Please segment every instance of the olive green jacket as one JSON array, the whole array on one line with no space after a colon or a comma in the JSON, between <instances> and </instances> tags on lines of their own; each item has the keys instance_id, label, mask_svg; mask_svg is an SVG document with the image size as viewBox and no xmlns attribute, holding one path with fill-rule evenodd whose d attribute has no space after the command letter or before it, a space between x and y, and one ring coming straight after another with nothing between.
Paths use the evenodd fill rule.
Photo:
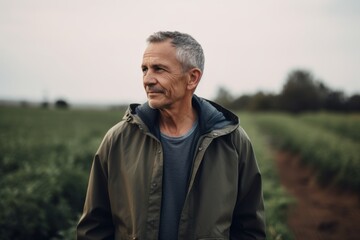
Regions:
<instances>
[{"instance_id":1,"label":"olive green jacket","mask_svg":"<svg viewBox=\"0 0 360 240\"><path fill-rule=\"evenodd\" d=\"M238 118L229 111L213 103L194 96L193 102L198 108L200 118L201 136L198 141L191 174L188 185L188 190L181 216L178 235L178 240L213 239L265 239L265 221L261 182L261 176L255 158L252 146L247 135L239 125ZM154 126L156 119L148 112L154 112L146 104L142 115L137 113L138 105L131 105L122 121L109 130L102 142L94 158L89 181L83 213L77 227L77 239L158 239L162 193L163 157L161 143L158 139ZM210 112L202 110L206 108L212 108L224 114L230 124L219 128L214 128L207 126L212 120L202 116Z\"/></svg>"}]
</instances>

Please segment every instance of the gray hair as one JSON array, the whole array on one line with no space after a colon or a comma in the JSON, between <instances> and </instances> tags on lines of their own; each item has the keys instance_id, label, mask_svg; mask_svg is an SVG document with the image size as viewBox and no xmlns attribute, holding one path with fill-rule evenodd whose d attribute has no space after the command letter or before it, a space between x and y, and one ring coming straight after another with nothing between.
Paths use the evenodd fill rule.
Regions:
<instances>
[{"instance_id":1,"label":"gray hair","mask_svg":"<svg viewBox=\"0 0 360 240\"><path fill-rule=\"evenodd\" d=\"M160 31L150 35L147 39L148 44L153 43L163 42L170 39L172 44L176 49L176 55L178 59L182 65L184 72L194 67L199 68L203 73L204 69L204 64L205 60L203 50L201 46L193 37L188 34L175 31L174 32L168 31Z\"/></svg>"}]
</instances>

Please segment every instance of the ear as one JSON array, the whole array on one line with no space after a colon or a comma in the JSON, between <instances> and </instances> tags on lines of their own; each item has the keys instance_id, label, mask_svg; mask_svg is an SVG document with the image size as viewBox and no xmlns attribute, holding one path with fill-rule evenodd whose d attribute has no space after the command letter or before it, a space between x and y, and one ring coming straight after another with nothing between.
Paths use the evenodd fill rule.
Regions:
<instances>
[{"instance_id":1,"label":"ear","mask_svg":"<svg viewBox=\"0 0 360 240\"><path fill-rule=\"evenodd\" d=\"M189 77L187 86L188 90L195 90L200 81L202 74L201 70L197 68L192 68L194 69L189 70Z\"/></svg>"}]
</instances>

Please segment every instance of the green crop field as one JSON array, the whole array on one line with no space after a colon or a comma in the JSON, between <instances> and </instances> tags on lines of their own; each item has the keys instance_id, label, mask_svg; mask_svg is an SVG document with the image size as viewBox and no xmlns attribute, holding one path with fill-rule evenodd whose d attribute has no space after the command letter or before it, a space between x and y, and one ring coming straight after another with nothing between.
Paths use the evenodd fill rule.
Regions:
<instances>
[{"instance_id":1,"label":"green crop field","mask_svg":"<svg viewBox=\"0 0 360 240\"><path fill-rule=\"evenodd\" d=\"M331 131L339 135L340 136L349 138L355 141L360 142L360 114L349 114L345 115L341 114L317 113L319 114L304 114L300 116L300 120L301 120L309 124L317 127L324 128L324 130Z\"/></svg>"},{"instance_id":2,"label":"green crop field","mask_svg":"<svg viewBox=\"0 0 360 240\"><path fill-rule=\"evenodd\" d=\"M66 110L0 107L0 239L74 239L74 228L81 212L86 190L89 171L93 156L107 130L122 118L123 111L107 110ZM286 212L289 205L293 202L280 185L274 164L274 158L269 139L280 148L301 154L305 163L312 165L319 174L319 181L330 175L333 183L353 189L359 188L359 143L355 133L359 130L359 115L335 115L327 114L290 116L285 114L259 114L239 113L242 124L252 140L263 177L267 224L268 239L292 239L292 235L286 224ZM350 130L345 130L344 124L351 125Z\"/></svg>"},{"instance_id":3,"label":"green crop field","mask_svg":"<svg viewBox=\"0 0 360 240\"><path fill-rule=\"evenodd\" d=\"M360 188L360 152L360 142L354 138L353 132L359 132L360 119L359 115L353 114L340 116L319 114L299 116L292 116L284 114L277 114L272 113L268 114L256 114L254 117L255 124L263 131L271 136L271 138L278 147L285 150L300 154L304 163L315 169L319 182L325 185L335 185L339 187L356 191ZM341 128L346 129L348 123L352 131L340 130Z\"/></svg>"},{"instance_id":4,"label":"green crop field","mask_svg":"<svg viewBox=\"0 0 360 240\"><path fill-rule=\"evenodd\" d=\"M289 240L294 238L286 223L287 211L289 207L294 201L289 195L287 195L280 183L276 172L274 160L273 152L265 135L263 134L255 123L253 114L239 113L241 124L241 126L245 129L251 140L263 179L263 190L265 205L266 216L267 234L268 240Z\"/></svg>"},{"instance_id":5,"label":"green crop field","mask_svg":"<svg viewBox=\"0 0 360 240\"><path fill-rule=\"evenodd\" d=\"M83 204L88 176L93 155L106 131L121 118L123 113L114 111L54 110L22 108L8 108L0 107L0 239L74 239L73 227L78 219Z\"/></svg>"}]
</instances>

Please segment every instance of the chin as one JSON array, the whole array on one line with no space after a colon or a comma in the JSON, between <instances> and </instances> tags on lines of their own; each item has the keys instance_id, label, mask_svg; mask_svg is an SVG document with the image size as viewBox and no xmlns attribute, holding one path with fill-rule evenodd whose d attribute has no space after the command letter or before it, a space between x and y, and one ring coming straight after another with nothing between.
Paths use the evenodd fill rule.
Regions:
<instances>
[{"instance_id":1,"label":"chin","mask_svg":"<svg viewBox=\"0 0 360 240\"><path fill-rule=\"evenodd\" d=\"M157 101L156 101L149 99L148 102L149 106L154 109L158 109L161 108L162 104L161 104Z\"/></svg>"},{"instance_id":2,"label":"chin","mask_svg":"<svg viewBox=\"0 0 360 240\"><path fill-rule=\"evenodd\" d=\"M149 99L148 102L149 106L154 109L162 109L167 107L169 105L163 102L159 101L158 101L151 99Z\"/></svg>"}]
</instances>

